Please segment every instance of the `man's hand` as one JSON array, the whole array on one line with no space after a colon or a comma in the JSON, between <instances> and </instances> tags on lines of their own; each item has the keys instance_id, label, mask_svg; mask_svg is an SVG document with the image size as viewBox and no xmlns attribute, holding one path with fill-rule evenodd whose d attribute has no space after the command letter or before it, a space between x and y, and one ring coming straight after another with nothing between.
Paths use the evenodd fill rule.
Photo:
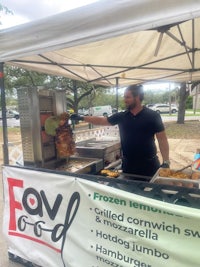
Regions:
<instances>
[{"instance_id":1,"label":"man's hand","mask_svg":"<svg viewBox=\"0 0 200 267\"><path fill-rule=\"evenodd\" d=\"M170 168L170 162L168 161L163 161L163 162L160 167L163 168Z\"/></svg>"},{"instance_id":2,"label":"man's hand","mask_svg":"<svg viewBox=\"0 0 200 267\"><path fill-rule=\"evenodd\" d=\"M169 164L163 163L163 165L162 163L160 167L163 168L170 168Z\"/></svg>"},{"instance_id":3,"label":"man's hand","mask_svg":"<svg viewBox=\"0 0 200 267\"><path fill-rule=\"evenodd\" d=\"M72 121L83 121L84 119L84 117L75 113L71 115L70 118Z\"/></svg>"}]
</instances>

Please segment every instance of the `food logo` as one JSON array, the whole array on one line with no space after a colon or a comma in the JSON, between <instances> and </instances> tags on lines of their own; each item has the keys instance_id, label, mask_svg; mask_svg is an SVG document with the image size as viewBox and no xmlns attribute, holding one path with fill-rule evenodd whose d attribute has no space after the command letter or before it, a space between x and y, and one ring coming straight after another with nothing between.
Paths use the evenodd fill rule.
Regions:
<instances>
[{"instance_id":1,"label":"food logo","mask_svg":"<svg viewBox=\"0 0 200 267\"><path fill-rule=\"evenodd\" d=\"M13 236L17 236L23 238L39 243L53 249L59 253L61 253L61 258L64 266L66 266L63 257L63 250L66 240L68 231L75 217L79 207L80 203L80 195L78 192L74 192L71 196L67 206L65 202L66 212L62 223L57 223L56 218L63 202L63 197L60 193L56 197L52 207L49 203L47 195L44 190L38 191L31 187L25 188L23 180L11 178L7 178L10 204L10 210L9 223L8 234ZM50 230L45 221L44 210L48 215L49 219L53 222L53 226ZM45 241L43 237L43 233L49 233L51 242ZM59 241L61 241L61 247L57 249L54 244ZM33 219L33 215L42 218L36 221ZM16 192L16 191L20 192L20 196Z\"/></svg>"}]
</instances>

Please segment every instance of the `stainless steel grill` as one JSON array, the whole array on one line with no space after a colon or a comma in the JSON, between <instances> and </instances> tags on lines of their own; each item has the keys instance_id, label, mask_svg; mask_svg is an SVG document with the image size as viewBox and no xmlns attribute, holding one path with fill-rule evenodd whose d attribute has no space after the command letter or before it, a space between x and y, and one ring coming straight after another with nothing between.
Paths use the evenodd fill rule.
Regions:
<instances>
[{"instance_id":1,"label":"stainless steel grill","mask_svg":"<svg viewBox=\"0 0 200 267\"><path fill-rule=\"evenodd\" d=\"M74 173L89 174L94 174L99 172L103 167L103 159L93 158L79 157L73 156L68 159L69 160L63 161L61 161L63 162L57 165L60 165L55 168L58 170L65 171Z\"/></svg>"},{"instance_id":2,"label":"stainless steel grill","mask_svg":"<svg viewBox=\"0 0 200 267\"><path fill-rule=\"evenodd\" d=\"M121 157L121 150L120 141L101 140L97 140L94 138L92 139L91 139L79 142L76 145L76 150L79 156L86 157L90 157L99 158L103 159L104 165L105 166L117 160Z\"/></svg>"}]
</instances>

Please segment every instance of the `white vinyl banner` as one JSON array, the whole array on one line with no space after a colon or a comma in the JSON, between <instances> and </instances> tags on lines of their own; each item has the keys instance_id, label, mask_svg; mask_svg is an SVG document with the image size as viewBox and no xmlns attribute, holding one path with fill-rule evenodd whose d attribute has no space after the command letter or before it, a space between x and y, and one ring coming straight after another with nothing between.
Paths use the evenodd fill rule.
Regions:
<instances>
[{"instance_id":1,"label":"white vinyl banner","mask_svg":"<svg viewBox=\"0 0 200 267\"><path fill-rule=\"evenodd\" d=\"M87 180L57 173L38 171L8 166L3 168L4 199L5 197L3 231L8 243L9 252L43 267L112 267L170 267L199 267L200 229L200 210L171 204L144 197Z\"/></svg>"}]
</instances>

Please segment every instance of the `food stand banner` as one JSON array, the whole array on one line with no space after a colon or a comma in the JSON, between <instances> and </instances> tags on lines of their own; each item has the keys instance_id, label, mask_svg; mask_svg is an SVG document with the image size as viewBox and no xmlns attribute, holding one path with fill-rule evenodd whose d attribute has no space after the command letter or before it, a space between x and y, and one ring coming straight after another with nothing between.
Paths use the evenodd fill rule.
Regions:
<instances>
[{"instance_id":1,"label":"food stand banner","mask_svg":"<svg viewBox=\"0 0 200 267\"><path fill-rule=\"evenodd\" d=\"M7 239L9 252L43 267L78 267L82 266L93 267L166 267L170 266L177 267L199 267L200 227L200 211L196 209L175 205L144 197L81 178L61 173L40 171L8 166L3 166L4 197L5 201L4 212L3 232Z\"/></svg>"}]
</instances>

